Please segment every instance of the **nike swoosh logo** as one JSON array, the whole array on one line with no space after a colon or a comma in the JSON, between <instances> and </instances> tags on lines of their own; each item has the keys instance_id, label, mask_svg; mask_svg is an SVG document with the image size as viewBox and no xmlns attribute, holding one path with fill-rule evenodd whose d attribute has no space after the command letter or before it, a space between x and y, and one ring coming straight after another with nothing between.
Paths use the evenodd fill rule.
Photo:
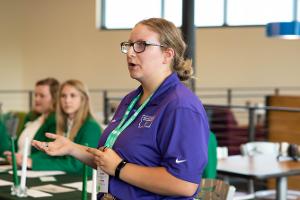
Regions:
<instances>
[{"instance_id":1,"label":"nike swoosh logo","mask_svg":"<svg viewBox=\"0 0 300 200\"><path fill-rule=\"evenodd\" d=\"M178 164L179 164L187 161L185 160L180 160L177 158L175 162Z\"/></svg>"}]
</instances>

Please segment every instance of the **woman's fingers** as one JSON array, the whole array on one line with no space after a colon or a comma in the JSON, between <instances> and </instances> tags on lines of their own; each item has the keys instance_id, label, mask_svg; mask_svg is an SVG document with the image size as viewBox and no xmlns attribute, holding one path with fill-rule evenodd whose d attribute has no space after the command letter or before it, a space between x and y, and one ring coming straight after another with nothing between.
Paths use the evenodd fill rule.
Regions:
<instances>
[{"instance_id":1,"label":"woman's fingers","mask_svg":"<svg viewBox=\"0 0 300 200\"><path fill-rule=\"evenodd\" d=\"M72 148L72 142L68 139L62 136L50 133L46 133L46 136L55 141L49 142L43 142L35 140L32 141L32 145L38 149L42 151L43 151L49 155L54 156L59 156L68 155L70 152Z\"/></svg>"},{"instance_id":2,"label":"woman's fingers","mask_svg":"<svg viewBox=\"0 0 300 200\"><path fill-rule=\"evenodd\" d=\"M22 154L18 154L17 152L16 157L16 161L18 166L22 166L22 161L23 159Z\"/></svg>"},{"instance_id":3,"label":"woman's fingers","mask_svg":"<svg viewBox=\"0 0 300 200\"><path fill-rule=\"evenodd\" d=\"M51 133L47 133L45 134L46 136L47 137L51 139L55 139L54 140L58 138L59 136L59 135Z\"/></svg>"},{"instance_id":4,"label":"woman's fingers","mask_svg":"<svg viewBox=\"0 0 300 200\"><path fill-rule=\"evenodd\" d=\"M36 148L40 150L45 150L45 148L48 148L49 143L47 142L43 142L35 140L33 140L31 144ZM45 136L51 139L55 139L54 140L58 138L59 136L55 134L49 133L44 134L47 135Z\"/></svg>"},{"instance_id":5,"label":"woman's fingers","mask_svg":"<svg viewBox=\"0 0 300 200\"><path fill-rule=\"evenodd\" d=\"M95 149L97 148L89 148L88 147L87 152L91 153L94 157L94 163L98 166L102 166L104 165L103 156L104 155L103 152L103 148Z\"/></svg>"},{"instance_id":6,"label":"woman's fingers","mask_svg":"<svg viewBox=\"0 0 300 200\"><path fill-rule=\"evenodd\" d=\"M10 151L6 151L2 154L6 156L6 160L11 164L12 163L12 159L11 155L12 155Z\"/></svg>"},{"instance_id":7,"label":"woman's fingers","mask_svg":"<svg viewBox=\"0 0 300 200\"><path fill-rule=\"evenodd\" d=\"M88 148L87 151L88 152L93 155L93 159L94 163L107 173L113 176L117 165L121 162L122 159L121 158L113 149L106 147L100 147L99 149L93 148Z\"/></svg>"},{"instance_id":8,"label":"woman's fingers","mask_svg":"<svg viewBox=\"0 0 300 200\"><path fill-rule=\"evenodd\" d=\"M95 156L102 155L101 153L103 152L98 149L94 148L88 148L87 151Z\"/></svg>"},{"instance_id":9,"label":"woman's fingers","mask_svg":"<svg viewBox=\"0 0 300 200\"><path fill-rule=\"evenodd\" d=\"M101 159L98 157L94 157L94 163L99 166L102 166L103 164L102 159Z\"/></svg>"},{"instance_id":10,"label":"woman's fingers","mask_svg":"<svg viewBox=\"0 0 300 200\"><path fill-rule=\"evenodd\" d=\"M56 151L46 147L45 150L46 153L51 156L55 156L59 155L59 152Z\"/></svg>"},{"instance_id":11,"label":"woman's fingers","mask_svg":"<svg viewBox=\"0 0 300 200\"><path fill-rule=\"evenodd\" d=\"M9 151L6 151L2 154L6 156L11 156L13 154Z\"/></svg>"},{"instance_id":12,"label":"woman's fingers","mask_svg":"<svg viewBox=\"0 0 300 200\"><path fill-rule=\"evenodd\" d=\"M35 147L36 148L38 148L39 144L38 146L39 141L36 140L32 140L31 145Z\"/></svg>"},{"instance_id":13,"label":"woman's fingers","mask_svg":"<svg viewBox=\"0 0 300 200\"><path fill-rule=\"evenodd\" d=\"M38 140L33 140L31 144L33 144L31 145L40 150L44 150L45 145L44 147L43 142L37 141Z\"/></svg>"}]
</instances>

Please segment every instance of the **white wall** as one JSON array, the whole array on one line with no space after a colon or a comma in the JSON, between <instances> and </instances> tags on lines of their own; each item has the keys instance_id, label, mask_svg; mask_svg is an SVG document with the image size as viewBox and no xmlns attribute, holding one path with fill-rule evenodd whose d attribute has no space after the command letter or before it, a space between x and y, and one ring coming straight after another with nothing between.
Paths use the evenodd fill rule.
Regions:
<instances>
[{"instance_id":1,"label":"white wall","mask_svg":"<svg viewBox=\"0 0 300 200\"><path fill-rule=\"evenodd\" d=\"M205 86L223 86L227 87L252 86L300 86L300 81L299 77L300 71L300 64L299 60L300 50L300 40L290 40L270 39L265 36L264 27L253 28L238 28L208 29L198 30L197 35L197 62L199 69L200 85Z\"/></svg>"},{"instance_id":2,"label":"white wall","mask_svg":"<svg viewBox=\"0 0 300 200\"><path fill-rule=\"evenodd\" d=\"M77 78L82 80L87 83L90 88L111 88L129 86L134 86L127 76L124 56L119 53L119 42L126 38L126 31L100 31L95 28L95 10L94 1L90 0L69 0L57 1L45 0L41 1L35 0L26 1L25 11L26 25L25 35L26 39L24 43L25 53L25 70L24 74L27 79L26 87L29 87L38 79L45 76L54 76L62 80L70 78Z\"/></svg>"},{"instance_id":3,"label":"white wall","mask_svg":"<svg viewBox=\"0 0 300 200\"><path fill-rule=\"evenodd\" d=\"M23 84L23 67L22 40L22 5L16 1L10 1L0 0L0 62L0 89L9 89L22 88Z\"/></svg>"}]
</instances>

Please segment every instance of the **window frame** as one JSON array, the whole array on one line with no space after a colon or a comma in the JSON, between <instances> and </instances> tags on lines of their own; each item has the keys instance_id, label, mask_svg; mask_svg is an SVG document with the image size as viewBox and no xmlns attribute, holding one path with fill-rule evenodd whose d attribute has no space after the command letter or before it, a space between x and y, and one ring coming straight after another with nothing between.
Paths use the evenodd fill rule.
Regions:
<instances>
[{"instance_id":1,"label":"window frame","mask_svg":"<svg viewBox=\"0 0 300 200\"><path fill-rule=\"evenodd\" d=\"M106 0L96 0L96 18L97 16L96 22L96 26L98 29L105 30L129 30L133 27L124 28L120 27L121 28L108 28L106 20L106 8L105 10L106 4ZM264 24L246 24L233 25L229 25L228 20L228 0L222 0L224 1L223 6L223 23L220 25L214 26L216 25L208 26L199 26L195 25L195 28L214 28L243 27L262 27L266 25ZM165 18L165 0L160 0L161 2L161 6L160 17ZM291 9L294 13L295 8L291 8ZM299 20L300 18L300 13L298 16ZM101 12L100 14L97 12ZM178 26L181 27L181 26L182 25ZM98 7L100 6L101 8Z\"/></svg>"}]
</instances>

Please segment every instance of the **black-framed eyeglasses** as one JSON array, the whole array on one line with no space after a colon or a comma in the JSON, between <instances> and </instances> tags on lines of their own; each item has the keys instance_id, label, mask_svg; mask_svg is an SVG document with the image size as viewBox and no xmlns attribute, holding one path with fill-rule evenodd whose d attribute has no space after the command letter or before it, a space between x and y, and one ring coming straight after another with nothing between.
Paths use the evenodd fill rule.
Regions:
<instances>
[{"instance_id":1,"label":"black-framed eyeglasses","mask_svg":"<svg viewBox=\"0 0 300 200\"><path fill-rule=\"evenodd\" d=\"M131 46L133 46L133 49L135 53L141 53L145 51L147 45L148 46L152 46L165 47L164 45L152 43L145 41L138 41L134 42L123 42L120 44L121 48L121 52L125 54L127 54Z\"/></svg>"}]
</instances>

